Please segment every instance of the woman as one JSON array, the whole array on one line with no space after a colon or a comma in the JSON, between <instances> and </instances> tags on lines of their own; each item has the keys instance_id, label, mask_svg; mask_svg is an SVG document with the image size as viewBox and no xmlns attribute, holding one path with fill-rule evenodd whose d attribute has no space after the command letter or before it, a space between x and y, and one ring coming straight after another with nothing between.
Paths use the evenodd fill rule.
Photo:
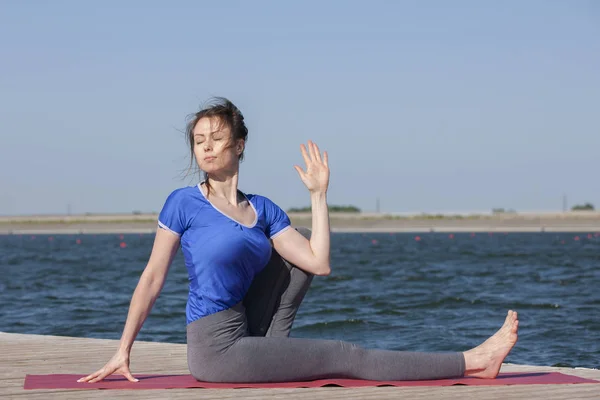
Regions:
<instances>
[{"instance_id":1,"label":"woman","mask_svg":"<svg viewBox=\"0 0 600 400\"><path fill-rule=\"evenodd\" d=\"M192 157L207 178L198 185L175 190L167 199L159 217L157 233L149 261L134 292L119 349L102 369L78 381L95 383L114 373L122 374L130 381L136 382L129 369L130 351L135 338L160 292L177 249L181 246L190 280L189 294L186 308L188 363L191 374L200 381L225 382L265 382L298 381L325 378L349 378L379 380L434 379L467 376L493 378L497 376L502 362L516 342L518 322L516 312L510 311L499 331L478 347L462 353L422 353L367 349L343 341L288 338L297 310L314 275L328 275L330 271L330 230L326 196L329 180L328 156L310 141L300 149L307 168L294 167L310 193L312 209L312 231L310 235L290 228L290 221L285 212L265 197L245 194L238 190L239 164L242 159L248 132L241 112L227 99L218 99L217 103L196 113L188 125L187 134Z\"/></svg>"}]
</instances>

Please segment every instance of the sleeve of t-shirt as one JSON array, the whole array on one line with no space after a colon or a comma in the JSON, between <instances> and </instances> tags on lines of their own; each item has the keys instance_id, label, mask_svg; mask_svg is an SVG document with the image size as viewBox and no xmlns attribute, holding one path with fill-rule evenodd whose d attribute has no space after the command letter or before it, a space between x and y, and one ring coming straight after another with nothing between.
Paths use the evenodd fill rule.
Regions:
<instances>
[{"instance_id":1,"label":"sleeve of t-shirt","mask_svg":"<svg viewBox=\"0 0 600 400\"><path fill-rule=\"evenodd\" d=\"M187 227L187 222L185 212L185 192L181 189L177 189L168 196L160 213L158 219L158 226L163 229L167 230L179 236L181 236Z\"/></svg>"},{"instance_id":2,"label":"sleeve of t-shirt","mask_svg":"<svg viewBox=\"0 0 600 400\"><path fill-rule=\"evenodd\" d=\"M268 198L264 198L266 222L266 235L271 239L276 237L291 227L291 222L287 214L278 206Z\"/></svg>"}]
</instances>

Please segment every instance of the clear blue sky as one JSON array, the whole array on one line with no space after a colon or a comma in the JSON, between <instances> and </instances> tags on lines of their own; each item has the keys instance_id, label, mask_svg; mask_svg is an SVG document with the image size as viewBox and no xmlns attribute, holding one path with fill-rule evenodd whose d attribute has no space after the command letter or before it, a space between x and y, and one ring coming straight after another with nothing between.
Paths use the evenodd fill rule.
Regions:
<instances>
[{"instance_id":1,"label":"clear blue sky","mask_svg":"<svg viewBox=\"0 0 600 400\"><path fill-rule=\"evenodd\" d=\"M329 1L301 2L99 1L4 1L0 2L0 214L65 213L69 203L73 213L159 211L168 194L175 188L196 183L197 177L181 178L190 160L182 133L187 116L213 94L230 98L244 112L250 132L240 179L241 190L268 196L284 208L308 205L309 197L292 165L302 162L298 145L311 139L330 152L331 173L330 204L351 204L373 211L378 197L385 212L487 211L499 207L527 210L561 210L563 192L568 195L569 205L589 201L600 207L600 3L593 1Z\"/></svg>"}]
</instances>

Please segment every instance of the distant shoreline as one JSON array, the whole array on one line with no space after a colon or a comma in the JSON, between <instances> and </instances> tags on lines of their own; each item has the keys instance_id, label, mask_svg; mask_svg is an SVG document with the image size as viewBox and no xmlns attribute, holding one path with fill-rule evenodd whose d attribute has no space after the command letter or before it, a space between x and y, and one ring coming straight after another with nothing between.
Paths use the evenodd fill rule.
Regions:
<instances>
[{"instance_id":1,"label":"distant shoreline","mask_svg":"<svg viewBox=\"0 0 600 400\"><path fill-rule=\"evenodd\" d=\"M450 215L429 215L425 214L409 215L399 215L367 213L330 213L331 232L500 232L600 232L600 212L569 212L565 213L525 213ZM0 234L91 234L114 233L152 233L156 231L158 214L100 214L90 215L0 216ZM293 225L310 227L312 223L310 213L288 213Z\"/></svg>"}]
</instances>

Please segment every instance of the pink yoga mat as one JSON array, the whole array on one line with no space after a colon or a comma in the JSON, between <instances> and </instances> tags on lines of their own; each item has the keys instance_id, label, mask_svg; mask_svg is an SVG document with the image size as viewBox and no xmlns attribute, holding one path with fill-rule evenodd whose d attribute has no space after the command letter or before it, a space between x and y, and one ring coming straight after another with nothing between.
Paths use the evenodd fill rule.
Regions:
<instances>
[{"instance_id":1,"label":"pink yoga mat","mask_svg":"<svg viewBox=\"0 0 600 400\"><path fill-rule=\"evenodd\" d=\"M599 381L577 377L556 372L538 372L534 373L502 373L495 379L488 379L466 378L416 381L376 381L349 379L328 379L300 382L266 383L213 383L196 381L191 375L134 375L140 382L133 383L118 375L109 376L99 383L80 383L76 381L84 375L65 374L43 375L26 375L23 389L159 389L182 388L311 388L331 385L345 387L403 386L445 386L458 385L484 386L549 384L600 383Z\"/></svg>"}]
</instances>

